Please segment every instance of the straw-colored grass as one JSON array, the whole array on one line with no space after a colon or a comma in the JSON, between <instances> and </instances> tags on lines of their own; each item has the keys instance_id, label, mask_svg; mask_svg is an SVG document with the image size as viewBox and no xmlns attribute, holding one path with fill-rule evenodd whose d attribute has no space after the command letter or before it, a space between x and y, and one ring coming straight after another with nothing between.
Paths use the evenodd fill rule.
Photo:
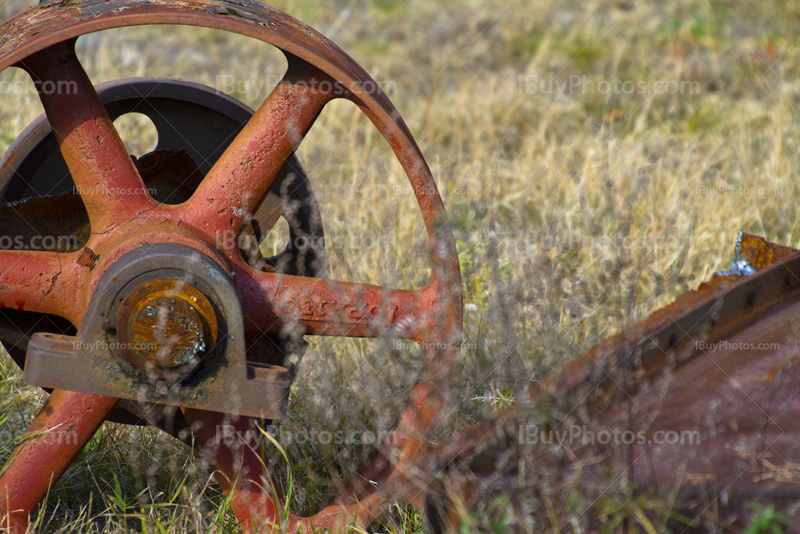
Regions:
<instances>
[{"instance_id":1,"label":"straw-colored grass","mask_svg":"<svg viewBox=\"0 0 800 534\"><path fill-rule=\"evenodd\" d=\"M629 326L727 265L738 229L787 245L800 246L797 196L800 191L800 47L800 8L791 2L677 0L672 2L496 0L444 1L401 0L309 2L286 0L275 5L326 34L357 60L387 91L414 134L438 182L458 241L465 297L465 342L450 414L437 431L444 436L513 402L516 396L602 338ZM299 157L311 176L326 229L332 278L402 287L418 287L429 275L422 222L406 179L386 144L354 105L338 101L328 108L300 148ZM106 425L54 490L39 515L45 532L162 532L233 531L219 492L184 447L158 432ZM82 38L77 50L95 83L130 76L172 76L227 90L253 108L258 107L286 66L278 50L239 36L198 28L149 27L109 31ZM283 430L322 429L343 437L350 430L387 429L401 408L419 362L418 350L386 341L313 339L293 388L289 420L279 425ZM328 466L356 465L369 450L335 441L288 444L300 506L326 492ZM26 385L8 358L2 361L2 447L7 454L45 395ZM4 150L42 109L25 73L12 69L0 75L6 87L25 87L0 98L0 150ZM393 507L375 531L418 532L425 527L411 508ZM129 124L123 132L129 143L147 144L145 125ZM6 17L26 3L10 0L0 11Z\"/></svg>"}]
</instances>

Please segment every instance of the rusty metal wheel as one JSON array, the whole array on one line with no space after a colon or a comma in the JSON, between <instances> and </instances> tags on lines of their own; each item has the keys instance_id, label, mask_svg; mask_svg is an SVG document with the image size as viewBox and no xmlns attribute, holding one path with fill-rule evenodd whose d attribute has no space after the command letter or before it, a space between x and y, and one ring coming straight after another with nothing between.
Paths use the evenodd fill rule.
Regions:
<instances>
[{"instance_id":1,"label":"rusty metal wheel","mask_svg":"<svg viewBox=\"0 0 800 534\"><path fill-rule=\"evenodd\" d=\"M133 111L150 118L156 131L157 143L153 151L134 161L149 195L161 203L178 204L190 198L205 175L253 115L253 111L242 103L209 87L187 81L167 78L134 78L105 83L95 88L112 122ZM24 243L54 243L60 253L84 246L91 232L88 216L46 116L42 115L29 125L7 151L0 173L0 235L20 237ZM299 162L292 157L251 220L237 238L237 244L250 265L257 269L293 275L321 277L325 275L324 233L321 216L313 191ZM33 331L60 334L74 333L74 327L57 316L7 309L0 317L0 340L16 363L24 369L26 349ZM186 425L179 411L158 405L143 407L123 399L109 416L110 421L139 425L152 424L188 441L188 435L179 433ZM302 339L287 341L274 334L251 336L246 343L249 359L271 361L282 366L288 354L301 358L307 346ZM288 222L289 238L283 250L274 257L260 254L260 245L280 216Z\"/></svg>"},{"instance_id":2,"label":"rusty metal wheel","mask_svg":"<svg viewBox=\"0 0 800 534\"><path fill-rule=\"evenodd\" d=\"M456 250L441 200L427 164L396 109L366 73L331 41L286 15L257 3L216 0L93 1L41 5L0 25L0 71L12 65L25 69L35 82L60 151L80 196L59 202L61 212L36 219L47 233L68 226L78 238L77 251L0 250L0 307L60 318L57 332L45 330L26 339L25 378L28 383L54 389L29 430L29 436L58 427L70 429L74 438L65 444L34 437L16 449L0 481L0 510L6 527L24 532L30 513L123 398L129 406L169 406L187 422L199 447L210 458L218 481L247 533L281 525L291 532L341 528L351 520L363 524L380 512L414 472L414 460L444 406L461 340L461 285ZM278 265L261 265L236 239L259 214L295 152L326 104L337 97L354 102L388 141L411 182L429 236L431 279L423 289L401 290L289 274ZM78 36L104 29L145 24L180 24L217 28L260 39L283 50L289 65L282 81L212 165L196 171L179 150L163 150L144 162L131 160L101 100L75 56L74 45ZM252 439L255 428L252 417L275 419L284 416L292 374L279 363L247 351L247 338L266 335L292 340L304 335L405 338L422 344L424 359L422 372L388 446L377 449L345 488L306 514L286 513L261 449ZM196 176L198 183L173 204L165 192L147 193L148 175L163 183L175 168L179 178ZM25 214L45 198L6 206L6 231L28 236ZM216 438L222 424L234 429L237 439L221 442ZM300 253L291 263L306 268Z\"/></svg>"}]
</instances>

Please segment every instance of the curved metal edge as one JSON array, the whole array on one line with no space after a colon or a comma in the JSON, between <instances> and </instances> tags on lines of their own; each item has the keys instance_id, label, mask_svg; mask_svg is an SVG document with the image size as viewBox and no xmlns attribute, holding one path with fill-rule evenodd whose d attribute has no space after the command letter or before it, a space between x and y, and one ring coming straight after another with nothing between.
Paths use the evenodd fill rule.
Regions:
<instances>
[{"instance_id":1,"label":"curved metal edge","mask_svg":"<svg viewBox=\"0 0 800 534\"><path fill-rule=\"evenodd\" d=\"M177 78L161 77L130 77L97 84L96 89L104 104L108 105L118 101L136 98L168 98L202 106L213 109L238 122L243 125L252 117L254 110L242 102L227 94L202 84ZM175 86L179 86L179 90L175 90Z\"/></svg>"}]
</instances>

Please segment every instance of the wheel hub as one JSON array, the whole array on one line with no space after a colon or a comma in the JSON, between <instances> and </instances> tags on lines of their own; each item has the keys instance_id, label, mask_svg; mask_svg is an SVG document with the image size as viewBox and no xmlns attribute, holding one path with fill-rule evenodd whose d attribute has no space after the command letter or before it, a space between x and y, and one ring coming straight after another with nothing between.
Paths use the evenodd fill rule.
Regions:
<instances>
[{"instance_id":1,"label":"wheel hub","mask_svg":"<svg viewBox=\"0 0 800 534\"><path fill-rule=\"evenodd\" d=\"M131 365L150 376L155 375L166 378L188 371L187 366L200 364L205 354L216 345L218 334L218 320L210 300L194 286L172 279L159 279L146 282L134 290L121 305L116 323L116 330L122 354Z\"/></svg>"},{"instance_id":2,"label":"wheel hub","mask_svg":"<svg viewBox=\"0 0 800 534\"><path fill-rule=\"evenodd\" d=\"M174 204L186 201L223 151L252 116L253 111L237 101L204 86L180 80L160 78L119 80L98 86L99 95L112 120L134 111L147 115L156 127L158 140L155 150L135 161L148 192L159 202ZM31 124L8 152L14 155L0 171L0 197L6 201L26 200L18 206L0 205L0 233L50 239L67 234L78 249L87 243L91 232L87 215L51 127L44 114ZM187 284L170 297L178 300L171 305L186 309L162 324L145 325L144 305L134 311L134 303L156 298L156 280L149 280L105 321L106 330L112 334L110 346L126 367L164 392L171 383L186 381L189 375L210 359L209 353L219 337L217 321L210 299ZM293 158L246 230L247 234L226 241L253 245L242 253L252 265L267 265L266 269L295 275L318 276L325 270L321 246L293 247L291 243L324 243L322 222L311 187L299 163ZM204 236L173 218L156 223L131 220L118 225L112 232L115 237L82 249L79 261L95 280L114 261L144 243L164 242L181 243L212 257L229 272L229 262L218 256L226 240L213 244L214 235ZM281 336L271 334L246 342L248 362L262 373L283 364L287 353L301 357L306 345L303 339L293 341L290 351ZM276 256L265 258L258 251L258 243L282 213L290 226L290 245ZM157 405L142 406L136 397L122 402L109 419L117 422L158 424L159 418L141 420L141 412ZM25 363L28 340L18 348L3 336L3 322L19 321L7 311L0 321L0 338L22 368L31 366ZM60 328L41 328L46 322L32 316L30 330L42 333L64 333ZM10 227L15 219L24 217L26 225ZM187 332L185 327L200 320L199 328ZM38 190L51 192L47 197L36 198ZM53 213L59 213L57 226L53 225ZM12 323L5 327L17 331Z\"/></svg>"},{"instance_id":3,"label":"wheel hub","mask_svg":"<svg viewBox=\"0 0 800 534\"><path fill-rule=\"evenodd\" d=\"M291 380L287 369L274 365L247 364L242 311L237 291L228 272L220 266L221 262L186 244L161 242L135 248L113 262L100 274L84 320L76 336L35 333L28 347L25 375L26 381L33 386L65 388L98 395L114 395L144 402L166 404L280 420L284 416Z\"/></svg>"}]
</instances>

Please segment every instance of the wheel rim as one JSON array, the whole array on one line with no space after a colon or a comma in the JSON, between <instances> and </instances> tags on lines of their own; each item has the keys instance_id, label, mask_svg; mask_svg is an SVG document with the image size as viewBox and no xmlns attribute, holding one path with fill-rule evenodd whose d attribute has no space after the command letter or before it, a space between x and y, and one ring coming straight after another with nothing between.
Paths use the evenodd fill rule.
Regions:
<instances>
[{"instance_id":1,"label":"wheel rim","mask_svg":"<svg viewBox=\"0 0 800 534\"><path fill-rule=\"evenodd\" d=\"M134 194L94 194L83 197L94 232L83 251L68 253L0 252L0 267L7 291L0 293L0 305L63 316L80 328L88 300L105 271L144 240L157 244L168 238L203 252L233 273L247 332L403 338L421 343L425 360L421 377L396 428L393 442L359 471L360 478L322 510L306 517L288 516L290 531L340 527L353 518L362 523L381 511L388 493L399 494L397 487L413 474L413 459L442 408L461 340L461 287L454 241L447 227L443 206L424 158L396 110L365 72L330 41L284 14L266 7L230 2L155 2L114 10L115 2L104 2L101 13L90 3L55 9L45 5L6 22L0 57L0 71L14 61L41 83L74 82L78 89L73 95L42 94L41 99L77 185L104 185L106 191L127 192L141 187L141 180L74 54L74 38L99 29L153 23L186 24L219 28L254 37L279 47L287 56L290 65L283 80L208 174L190 200L176 206L157 204L147 196ZM245 263L237 249L213 238L221 232L238 231L248 214L254 211L327 102L340 96L356 103L388 141L411 182L428 232L432 274L430 283L420 290L390 290L375 286L258 272ZM52 475L59 476L118 401L111 397L56 391L33 425L38 430L69 421L80 422L82 430L74 451L55 450L34 440L21 447L0 482L0 492L10 523L24 524L24 517L47 491ZM207 447L223 490L232 493L232 507L247 530L281 521L280 496L269 492L270 475L262 472L262 454L247 444L254 425L249 418L230 419L241 439L232 445ZM201 444L213 443L212 429L226 421L225 415L186 407L186 420L205 424L195 435ZM35 288L26 287L25 282L35 273L51 273ZM49 30L34 39L14 39L44 26ZM32 482L25 471L35 461L41 476ZM70 301L60 296L77 287L83 295ZM182 234L169 226L177 221L190 230ZM169 221L164 228L152 229L158 216ZM73 408L92 405L78 416ZM87 272L87 250L92 269Z\"/></svg>"}]
</instances>

